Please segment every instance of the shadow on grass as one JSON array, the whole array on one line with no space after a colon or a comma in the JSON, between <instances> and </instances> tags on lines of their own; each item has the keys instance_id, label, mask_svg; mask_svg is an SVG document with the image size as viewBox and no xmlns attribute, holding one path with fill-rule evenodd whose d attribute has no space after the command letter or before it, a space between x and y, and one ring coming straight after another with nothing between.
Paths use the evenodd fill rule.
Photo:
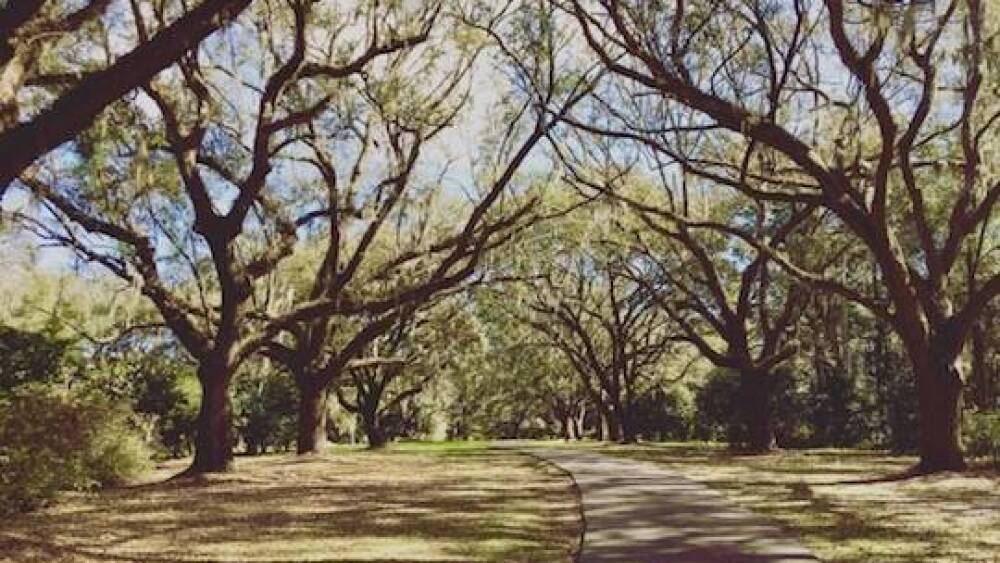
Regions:
<instances>
[{"instance_id":1,"label":"shadow on grass","mask_svg":"<svg viewBox=\"0 0 1000 563\"><path fill-rule=\"evenodd\" d=\"M107 491L99 495L79 496L60 507L0 523L0 553L11 553L14 560L75 560L181 561L218 558L261 561L309 559L384 561L538 560L555 561L566 558L577 531L572 518L575 500L567 480L539 466L535 460L512 453L482 451L423 455L388 451L344 453L307 459L283 458L250 461L237 473L218 476L192 477Z\"/></svg>"},{"instance_id":2,"label":"shadow on grass","mask_svg":"<svg viewBox=\"0 0 1000 563\"><path fill-rule=\"evenodd\" d=\"M994 561L1000 547L1000 481L995 471L974 470L969 472L920 475L912 471L915 458L878 452L851 450L791 450L755 456L741 455L717 446L646 444L632 447L597 447L603 453L654 462L683 475L707 484L747 508L770 517L801 533L808 546L824 560L864 562L871 561Z\"/></svg>"}]
</instances>

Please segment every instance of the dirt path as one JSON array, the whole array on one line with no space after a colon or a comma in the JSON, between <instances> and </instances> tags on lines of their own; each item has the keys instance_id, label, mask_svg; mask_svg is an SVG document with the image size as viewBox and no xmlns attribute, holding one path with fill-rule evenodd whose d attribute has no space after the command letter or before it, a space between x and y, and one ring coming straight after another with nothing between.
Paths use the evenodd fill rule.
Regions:
<instances>
[{"instance_id":1,"label":"dirt path","mask_svg":"<svg viewBox=\"0 0 1000 563\"><path fill-rule=\"evenodd\" d=\"M817 561L796 539L759 516L734 505L723 496L699 483L676 475L649 463L620 459L591 452L556 448L528 448L529 452L555 464L572 474L580 488L586 524L581 562L627 561L632 562L689 562L693 563L792 562Z\"/></svg>"}]
</instances>

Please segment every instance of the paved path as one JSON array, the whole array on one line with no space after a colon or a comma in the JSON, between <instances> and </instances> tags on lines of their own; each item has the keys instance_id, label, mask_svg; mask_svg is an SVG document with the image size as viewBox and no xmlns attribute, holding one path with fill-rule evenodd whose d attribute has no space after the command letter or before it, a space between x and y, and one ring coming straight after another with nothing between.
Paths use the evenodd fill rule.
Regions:
<instances>
[{"instance_id":1,"label":"paved path","mask_svg":"<svg viewBox=\"0 0 1000 563\"><path fill-rule=\"evenodd\" d=\"M681 477L649 463L620 459L592 452L555 448L527 448L530 453L554 463L571 473L581 489L586 527L580 562L619 562L764 563L817 561L813 555L789 535L760 517L731 503L722 495L697 482Z\"/></svg>"}]
</instances>

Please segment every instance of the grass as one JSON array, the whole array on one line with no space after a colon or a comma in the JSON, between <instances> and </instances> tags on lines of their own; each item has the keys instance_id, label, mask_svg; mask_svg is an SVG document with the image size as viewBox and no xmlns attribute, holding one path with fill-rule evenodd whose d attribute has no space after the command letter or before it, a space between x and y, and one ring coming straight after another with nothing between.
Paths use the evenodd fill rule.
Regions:
<instances>
[{"instance_id":1,"label":"grass","mask_svg":"<svg viewBox=\"0 0 1000 563\"><path fill-rule=\"evenodd\" d=\"M57 506L0 523L0 559L50 561L306 561L568 561L577 545L581 525L578 505L570 480L556 469L516 452L489 449L483 444L404 444L379 452L339 447L322 456L299 458L289 454L239 459L236 473L183 480L163 481L184 467L179 461L161 468L147 483L100 493L67 495Z\"/></svg>"},{"instance_id":2,"label":"grass","mask_svg":"<svg viewBox=\"0 0 1000 563\"><path fill-rule=\"evenodd\" d=\"M900 561L1000 561L1000 480L995 472L983 470L893 480L913 465L917 459L867 451L827 449L780 452L763 456L733 455L720 445L683 443L679 444L646 444L635 446L589 446L607 454L655 462L725 493L732 501L771 518L800 534L804 542L821 560L845 562Z\"/></svg>"}]
</instances>

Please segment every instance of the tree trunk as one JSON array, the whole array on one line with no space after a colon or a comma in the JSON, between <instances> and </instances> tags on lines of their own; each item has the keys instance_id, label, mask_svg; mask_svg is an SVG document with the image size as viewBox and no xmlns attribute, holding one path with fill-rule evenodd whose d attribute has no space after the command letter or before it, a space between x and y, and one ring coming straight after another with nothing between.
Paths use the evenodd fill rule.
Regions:
<instances>
[{"instance_id":1,"label":"tree trunk","mask_svg":"<svg viewBox=\"0 0 1000 563\"><path fill-rule=\"evenodd\" d=\"M567 416L560 414L557 417L559 421L560 433L563 439L567 441L571 440L571 436L570 423Z\"/></svg>"},{"instance_id":2,"label":"tree trunk","mask_svg":"<svg viewBox=\"0 0 1000 563\"><path fill-rule=\"evenodd\" d=\"M574 419L573 423L575 426L575 431L576 439L580 440L584 438L585 432L584 423L585 425L586 407L582 405L578 408L578 412Z\"/></svg>"},{"instance_id":3,"label":"tree trunk","mask_svg":"<svg viewBox=\"0 0 1000 563\"><path fill-rule=\"evenodd\" d=\"M623 440L622 429L622 422L620 418L620 413L616 410L609 409L604 418L607 424L607 429L606 440L613 442L620 442Z\"/></svg>"},{"instance_id":4,"label":"tree trunk","mask_svg":"<svg viewBox=\"0 0 1000 563\"><path fill-rule=\"evenodd\" d=\"M314 454L323 452L327 446L327 409L328 389L305 379L299 384L300 398L298 417L297 448L297 454Z\"/></svg>"},{"instance_id":5,"label":"tree trunk","mask_svg":"<svg viewBox=\"0 0 1000 563\"><path fill-rule=\"evenodd\" d=\"M233 460L233 444L228 386L231 376L226 367L211 363L200 365L198 374L202 389L201 403L197 423L194 460L188 471L194 473L226 472L232 470Z\"/></svg>"},{"instance_id":6,"label":"tree trunk","mask_svg":"<svg viewBox=\"0 0 1000 563\"><path fill-rule=\"evenodd\" d=\"M368 441L368 447L371 449L379 449L384 447L388 441L384 431L381 426L376 413L363 413L364 428Z\"/></svg>"},{"instance_id":7,"label":"tree trunk","mask_svg":"<svg viewBox=\"0 0 1000 563\"><path fill-rule=\"evenodd\" d=\"M989 410L994 408L996 391L993 372L987 360L988 349L985 330L982 322L976 322L971 329L970 336L971 369L970 380L972 391L971 397L975 407L981 410Z\"/></svg>"},{"instance_id":8,"label":"tree trunk","mask_svg":"<svg viewBox=\"0 0 1000 563\"><path fill-rule=\"evenodd\" d=\"M745 445L748 451L755 453L764 453L774 450L776 445L771 396L771 374L759 372L755 370L746 370L741 372L740 381L739 406L742 411L744 424L746 428Z\"/></svg>"},{"instance_id":9,"label":"tree trunk","mask_svg":"<svg viewBox=\"0 0 1000 563\"><path fill-rule=\"evenodd\" d=\"M596 426L597 438L600 441L608 441L610 438L610 434L608 418L603 409L598 408L597 411L598 418Z\"/></svg>"},{"instance_id":10,"label":"tree trunk","mask_svg":"<svg viewBox=\"0 0 1000 563\"><path fill-rule=\"evenodd\" d=\"M919 411L919 447L920 459L918 470L924 473L952 470L963 470L967 468L961 444L962 377L955 361L939 360L944 354L937 355L931 348L930 360L913 365L918 381Z\"/></svg>"},{"instance_id":11,"label":"tree trunk","mask_svg":"<svg viewBox=\"0 0 1000 563\"><path fill-rule=\"evenodd\" d=\"M616 412L620 421L621 435L621 443L628 444L634 444L638 442L637 434L632 416L631 408L616 407Z\"/></svg>"}]
</instances>

